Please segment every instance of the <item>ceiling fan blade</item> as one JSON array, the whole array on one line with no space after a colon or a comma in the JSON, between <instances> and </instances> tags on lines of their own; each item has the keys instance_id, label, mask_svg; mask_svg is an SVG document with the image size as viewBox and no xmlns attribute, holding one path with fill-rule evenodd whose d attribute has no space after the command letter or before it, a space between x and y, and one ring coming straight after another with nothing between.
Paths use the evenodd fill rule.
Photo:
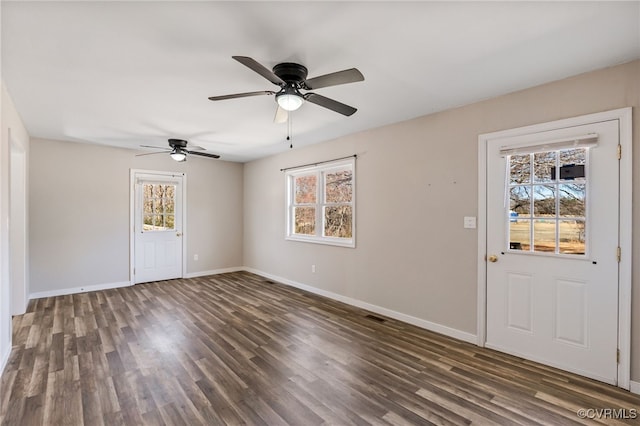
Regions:
<instances>
[{"instance_id":1,"label":"ceiling fan blade","mask_svg":"<svg viewBox=\"0 0 640 426\"><path fill-rule=\"evenodd\" d=\"M274 119L274 123L279 124L286 123L288 119L288 111L279 106L278 105Z\"/></svg>"},{"instance_id":2,"label":"ceiling fan blade","mask_svg":"<svg viewBox=\"0 0 640 426\"><path fill-rule=\"evenodd\" d=\"M188 150L183 150L186 152L191 155L195 155L200 156L211 158L216 158L214 159L220 158L220 155L207 153L205 152L200 152Z\"/></svg>"},{"instance_id":3,"label":"ceiling fan blade","mask_svg":"<svg viewBox=\"0 0 640 426\"><path fill-rule=\"evenodd\" d=\"M156 152L144 153L134 155L136 156L143 156L150 155L161 154L165 154L168 152L166 151L158 151L160 152Z\"/></svg>"},{"instance_id":4,"label":"ceiling fan blade","mask_svg":"<svg viewBox=\"0 0 640 426\"><path fill-rule=\"evenodd\" d=\"M286 83L279 77L270 70L259 63L253 59L249 57L241 56L232 56L232 58L236 60L260 75L274 84L279 85L285 85Z\"/></svg>"},{"instance_id":5,"label":"ceiling fan blade","mask_svg":"<svg viewBox=\"0 0 640 426\"><path fill-rule=\"evenodd\" d=\"M168 151L170 151L170 149L164 147L154 146L144 145L140 145L140 147L149 148L158 149L162 149Z\"/></svg>"},{"instance_id":6,"label":"ceiling fan blade","mask_svg":"<svg viewBox=\"0 0 640 426\"><path fill-rule=\"evenodd\" d=\"M313 93L308 93L304 95L305 99L310 102L321 106L346 116L350 116L355 113L357 109L350 106L329 98Z\"/></svg>"},{"instance_id":7,"label":"ceiling fan blade","mask_svg":"<svg viewBox=\"0 0 640 426\"><path fill-rule=\"evenodd\" d=\"M234 94L218 96L213 96L208 98L209 100L214 101L224 100L231 99L246 97L256 96L263 95L273 95L277 92L269 91L253 91L255 92L250 92Z\"/></svg>"},{"instance_id":8,"label":"ceiling fan blade","mask_svg":"<svg viewBox=\"0 0 640 426\"><path fill-rule=\"evenodd\" d=\"M354 68L336 72L312 78L305 81L304 85L306 89L311 90L326 87L356 82L364 80L364 77L358 69Z\"/></svg>"}]
</instances>

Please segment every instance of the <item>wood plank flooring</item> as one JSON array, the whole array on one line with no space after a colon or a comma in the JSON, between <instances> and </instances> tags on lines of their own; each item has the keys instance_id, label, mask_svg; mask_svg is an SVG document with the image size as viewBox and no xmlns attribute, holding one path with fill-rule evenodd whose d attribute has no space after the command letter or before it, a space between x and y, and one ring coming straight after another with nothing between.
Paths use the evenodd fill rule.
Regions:
<instances>
[{"instance_id":1,"label":"wood plank flooring","mask_svg":"<svg viewBox=\"0 0 640 426\"><path fill-rule=\"evenodd\" d=\"M14 347L0 383L0 424L5 425L304 425L409 425L448 424L509 425L640 424L640 397L617 388L432 333L394 320L369 317L370 313L243 272L160 282L110 290L32 300L25 315L14 317ZM579 417L579 409L589 410L585 419Z\"/></svg>"}]
</instances>

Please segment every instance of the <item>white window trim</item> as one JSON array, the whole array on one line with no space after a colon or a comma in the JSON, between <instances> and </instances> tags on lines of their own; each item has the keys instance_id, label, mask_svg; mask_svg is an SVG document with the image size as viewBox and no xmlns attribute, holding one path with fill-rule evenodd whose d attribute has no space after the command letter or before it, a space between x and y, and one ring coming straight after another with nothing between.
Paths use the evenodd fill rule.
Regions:
<instances>
[{"instance_id":1,"label":"white window trim","mask_svg":"<svg viewBox=\"0 0 640 426\"><path fill-rule=\"evenodd\" d=\"M355 158L336 161L308 167L293 169L285 172L285 189L286 193L285 202L286 215L285 216L285 239L287 240L353 248L356 246L356 175ZM327 237L321 235L324 228L324 216L323 212L324 200L324 181L322 178L322 173L334 169L343 169L345 168L351 168L352 172L352 188L353 188L351 205L352 207L352 238L345 238ZM295 234L292 232L293 228L292 206L294 197L294 189L293 180L296 176L314 174L318 176L316 189L317 193L315 207L316 205L316 235L309 235Z\"/></svg>"}]
</instances>

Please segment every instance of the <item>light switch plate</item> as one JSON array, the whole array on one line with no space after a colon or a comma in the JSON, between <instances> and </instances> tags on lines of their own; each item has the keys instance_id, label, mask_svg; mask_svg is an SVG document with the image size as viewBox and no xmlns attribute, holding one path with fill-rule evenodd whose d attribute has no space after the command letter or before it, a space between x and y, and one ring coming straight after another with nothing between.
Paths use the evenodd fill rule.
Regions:
<instances>
[{"instance_id":1,"label":"light switch plate","mask_svg":"<svg viewBox=\"0 0 640 426\"><path fill-rule=\"evenodd\" d=\"M476 229L476 217L464 217L464 228L471 229Z\"/></svg>"}]
</instances>

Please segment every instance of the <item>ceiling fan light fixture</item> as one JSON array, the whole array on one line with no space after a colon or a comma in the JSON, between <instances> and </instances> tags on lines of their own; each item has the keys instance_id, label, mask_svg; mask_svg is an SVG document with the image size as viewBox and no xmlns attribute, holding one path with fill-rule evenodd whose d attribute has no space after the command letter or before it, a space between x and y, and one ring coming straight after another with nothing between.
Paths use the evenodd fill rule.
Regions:
<instances>
[{"instance_id":1,"label":"ceiling fan light fixture","mask_svg":"<svg viewBox=\"0 0 640 426\"><path fill-rule=\"evenodd\" d=\"M178 148L174 148L170 155L172 159L178 162L181 162L186 161L186 153L182 150Z\"/></svg>"},{"instance_id":2,"label":"ceiling fan light fixture","mask_svg":"<svg viewBox=\"0 0 640 426\"><path fill-rule=\"evenodd\" d=\"M301 106L303 102L303 98L296 94L285 93L277 96L277 102L280 107L287 111L293 111L297 110Z\"/></svg>"}]
</instances>

